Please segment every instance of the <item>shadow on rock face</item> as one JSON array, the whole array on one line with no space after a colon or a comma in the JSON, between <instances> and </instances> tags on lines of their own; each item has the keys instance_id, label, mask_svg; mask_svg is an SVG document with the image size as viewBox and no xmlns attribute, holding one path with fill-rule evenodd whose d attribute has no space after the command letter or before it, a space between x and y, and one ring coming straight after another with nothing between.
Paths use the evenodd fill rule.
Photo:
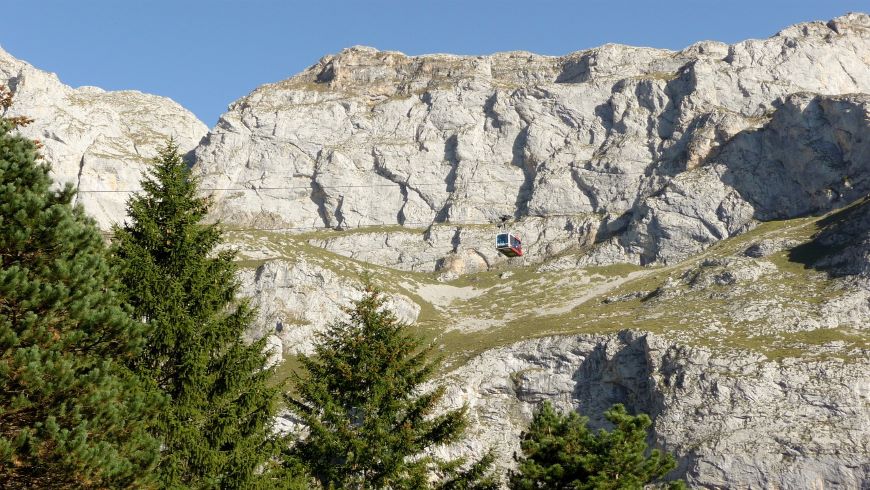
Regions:
<instances>
[{"instance_id":1,"label":"shadow on rock face","mask_svg":"<svg viewBox=\"0 0 870 490\"><path fill-rule=\"evenodd\" d=\"M699 253L713 243L746 231L755 220L768 221L823 214L846 206L870 193L870 127L866 124L870 115L870 96L863 94L828 96L800 93L778 101L774 111L760 118L757 123L722 140L721 145L690 143L708 152L692 151L692 161L685 164L695 170L679 173L662 188L634 206L629 226L616 238L622 248L638 255L641 265L656 262L669 263ZM716 124L702 122L696 132L718 134Z\"/></svg>"},{"instance_id":2,"label":"shadow on rock face","mask_svg":"<svg viewBox=\"0 0 870 490\"><path fill-rule=\"evenodd\" d=\"M789 260L802 264L806 267L826 272L832 277L840 277L848 275L870 276L870 198L865 197L858 203L823 219L818 222L819 231L810 242L794 247L789 254Z\"/></svg>"},{"instance_id":3,"label":"shadow on rock face","mask_svg":"<svg viewBox=\"0 0 870 490\"><path fill-rule=\"evenodd\" d=\"M797 93L780 103L771 120L760 129L741 132L730 140L718 158L727 169L721 179L755 208L754 218L761 220L786 219L821 213L843 206L870 193L870 129L865 122L870 110L870 99L863 96L826 97Z\"/></svg>"},{"instance_id":4,"label":"shadow on rock face","mask_svg":"<svg viewBox=\"0 0 870 490\"><path fill-rule=\"evenodd\" d=\"M648 338L630 331L623 331L618 334L616 339L597 345L586 357L572 377L577 382L572 396L580 414L589 418L589 425L593 430L604 429L610 430L613 426L604 417L604 412L616 403L622 403L631 414L645 413L652 419L653 425L645 441L653 448L663 449L664 439L654 431L655 421L665 408L665 395L656 383L654 375L663 376L667 384L682 385L684 373L679 362L666 362L658 367L652 358ZM691 451L687 454L677 454L677 467L669 474L669 478L684 478L690 468L697 466L697 455Z\"/></svg>"},{"instance_id":5,"label":"shadow on rock face","mask_svg":"<svg viewBox=\"0 0 870 490\"><path fill-rule=\"evenodd\" d=\"M603 418L603 412L616 403L622 403L631 414L645 413L653 419L660 413L661 404L660 395L657 391L652 376L653 366L649 363L646 338L642 336L635 337L626 332L619 334L619 342L613 341L598 345L590 352L572 377L577 383L572 397L577 401L578 411L583 415L589 417L591 428L609 428L610 424Z\"/></svg>"}]
</instances>

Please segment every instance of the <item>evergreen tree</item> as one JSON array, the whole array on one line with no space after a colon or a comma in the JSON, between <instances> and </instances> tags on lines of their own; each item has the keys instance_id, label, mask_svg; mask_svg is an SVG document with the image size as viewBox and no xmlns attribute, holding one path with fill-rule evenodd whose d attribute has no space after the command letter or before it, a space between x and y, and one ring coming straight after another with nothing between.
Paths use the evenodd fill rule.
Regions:
<instances>
[{"instance_id":1,"label":"evergreen tree","mask_svg":"<svg viewBox=\"0 0 870 490\"><path fill-rule=\"evenodd\" d=\"M407 325L401 323L391 311L385 309L382 294L370 284L366 284L364 297L347 310L348 320L334 322L317 338L314 356L301 356L303 374L296 379L296 395L288 398L289 405L307 427L308 435L291 449L289 460L301 462L322 487L348 489L417 488L482 489L498 487L489 473L492 456L487 457L462 472L462 461L441 461L424 454L427 449L457 440L466 426L465 409L456 410L437 415L432 414L444 393L443 386L422 394L419 389L433 374L439 363L430 356L433 347L407 332Z\"/></svg>"},{"instance_id":2,"label":"evergreen tree","mask_svg":"<svg viewBox=\"0 0 870 490\"><path fill-rule=\"evenodd\" d=\"M4 488L118 488L147 485L158 454L159 442L146 431L160 405L161 399L123 365L141 345L141 325L131 319L117 292L119 284L108 264L104 243L94 223L77 207L70 206L74 193L70 185L53 192L47 163L39 161L37 144L14 134L14 127L29 122L24 118L0 118L0 481ZM11 103L10 94L0 88L0 108L4 113Z\"/></svg>"},{"instance_id":3,"label":"evergreen tree","mask_svg":"<svg viewBox=\"0 0 870 490\"><path fill-rule=\"evenodd\" d=\"M222 232L214 225L201 224L209 208L209 199L197 196L197 184L172 141L162 149L142 184L143 192L132 197L127 205L131 222L115 230L115 254L120 264L128 301L145 324L147 341L144 351L130 364L140 375L154 381L170 402L155 428L165 442L157 473L163 487L224 488L274 487L276 483L273 467L282 442L270 432L281 390L267 383L273 371L264 368L263 341L246 345L241 336L253 320L253 312L246 302L235 298L240 285L235 276L234 251L217 251Z\"/></svg>"},{"instance_id":4,"label":"evergreen tree","mask_svg":"<svg viewBox=\"0 0 870 490\"><path fill-rule=\"evenodd\" d=\"M654 450L646 457L646 435L651 422L647 414L629 415L622 404L615 405L603 414L615 427L610 431L601 430L596 434L587 428L588 419L572 412L565 415L557 413L549 402L545 402L535 416L529 429L522 435L521 448L524 457L518 458L518 470L510 475L510 487L514 489L593 489L597 490L618 489L641 489L646 485L663 476L675 467L674 457ZM682 482L672 482L669 488L682 488Z\"/></svg>"}]
</instances>

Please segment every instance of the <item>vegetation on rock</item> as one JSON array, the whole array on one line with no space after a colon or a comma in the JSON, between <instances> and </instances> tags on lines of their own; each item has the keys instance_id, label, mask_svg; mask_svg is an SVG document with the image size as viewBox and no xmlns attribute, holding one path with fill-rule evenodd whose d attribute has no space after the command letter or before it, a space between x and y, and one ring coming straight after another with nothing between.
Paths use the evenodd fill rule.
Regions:
<instances>
[{"instance_id":1,"label":"vegetation on rock","mask_svg":"<svg viewBox=\"0 0 870 490\"><path fill-rule=\"evenodd\" d=\"M462 460L442 461L426 451L436 446L456 441L461 436L466 425L465 409L461 409L433 415L445 391L440 386L427 391L424 386L438 367L438 361L431 357L432 346L409 334L407 326L399 321L391 311L384 309L384 300L379 290L370 284L365 287L365 295L346 311L348 318L331 324L326 331L318 336L314 355L300 357L303 373L296 378L296 394L288 397L291 409L306 426L308 434L291 449L286 459L306 466L318 483L326 488L415 488L476 489L497 488L497 483L488 471L493 458L489 455L465 469Z\"/></svg>"},{"instance_id":2,"label":"vegetation on rock","mask_svg":"<svg viewBox=\"0 0 870 490\"><path fill-rule=\"evenodd\" d=\"M611 431L600 430L597 434L587 428L588 420L574 412L559 414L549 402L545 402L536 414L529 429L522 436L521 447L523 455L518 458L518 470L510 475L510 488L522 490L541 489L639 489L663 476L675 467L675 459L654 449L647 455L646 435L651 422L645 413L635 416L629 415L623 405L617 404L605 412L605 418L615 426ZM682 488L681 482L671 483L671 488Z\"/></svg>"}]
</instances>

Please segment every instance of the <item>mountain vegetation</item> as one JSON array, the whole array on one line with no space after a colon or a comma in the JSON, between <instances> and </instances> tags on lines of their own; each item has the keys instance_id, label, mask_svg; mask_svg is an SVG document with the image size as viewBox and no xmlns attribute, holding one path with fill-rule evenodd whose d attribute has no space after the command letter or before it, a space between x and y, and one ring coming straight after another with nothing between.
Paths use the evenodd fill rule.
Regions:
<instances>
[{"instance_id":1,"label":"mountain vegetation","mask_svg":"<svg viewBox=\"0 0 870 490\"><path fill-rule=\"evenodd\" d=\"M93 221L80 208L71 206L74 193L70 186L53 190L49 164L40 158L37 143L15 134L16 127L29 122L26 118L0 118L0 479L4 488L115 488L152 485L151 471L157 461L159 440L147 431L156 414L163 406L163 398L152 390L152 384L134 375L125 365L139 353L143 344L142 325L131 319L119 293L121 286L108 262L103 240ZM5 113L12 101L9 93L0 89L0 109Z\"/></svg>"},{"instance_id":2,"label":"mountain vegetation","mask_svg":"<svg viewBox=\"0 0 870 490\"><path fill-rule=\"evenodd\" d=\"M566 414L559 414L549 402L544 402L536 414L529 429L523 434L521 444L522 456L517 458L518 468L510 477L510 487L519 490L544 489L608 490L625 489L639 489L663 476L675 467L674 457L654 449L647 455L646 432L652 423L646 414L631 416L622 404L616 404L604 413L605 418L615 426L609 431L603 429L596 433L587 428L588 419L572 411ZM669 488L684 488L680 482L674 482Z\"/></svg>"},{"instance_id":3,"label":"mountain vegetation","mask_svg":"<svg viewBox=\"0 0 870 490\"><path fill-rule=\"evenodd\" d=\"M218 251L222 236L218 226L201 224L209 208L209 198L198 197L197 184L172 141L158 155L148 177L141 182L143 192L130 199L128 208L130 219L124 226L115 228L114 252L125 287L126 299L145 326L145 348L129 362L131 369L156 386L169 402L153 429L163 444L157 472L161 486L203 488L274 488L273 463L283 441L271 431L279 400L279 388L269 384L271 372L266 366L263 341L246 344L241 337L254 316L246 301L237 298L238 285L233 251Z\"/></svg>"}]
</instances>

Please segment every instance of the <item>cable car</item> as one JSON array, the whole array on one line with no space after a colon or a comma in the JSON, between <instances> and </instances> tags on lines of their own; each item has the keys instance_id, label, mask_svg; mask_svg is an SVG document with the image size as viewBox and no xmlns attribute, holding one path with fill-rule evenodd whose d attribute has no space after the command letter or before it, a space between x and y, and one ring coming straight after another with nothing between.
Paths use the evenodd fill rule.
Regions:
<instances>
[{"instance_id":1,"label":"cable car","mask_svg":"<svg viewBox=\"0 0 870 490\"><path fill-rule=\"evenodd\" d=\"M502 232L497 235L496 240L496 249L502 254L508 257L515 257L523 255L522 244L519 237L510 232Z\"/></svg>"}]
</instances>

